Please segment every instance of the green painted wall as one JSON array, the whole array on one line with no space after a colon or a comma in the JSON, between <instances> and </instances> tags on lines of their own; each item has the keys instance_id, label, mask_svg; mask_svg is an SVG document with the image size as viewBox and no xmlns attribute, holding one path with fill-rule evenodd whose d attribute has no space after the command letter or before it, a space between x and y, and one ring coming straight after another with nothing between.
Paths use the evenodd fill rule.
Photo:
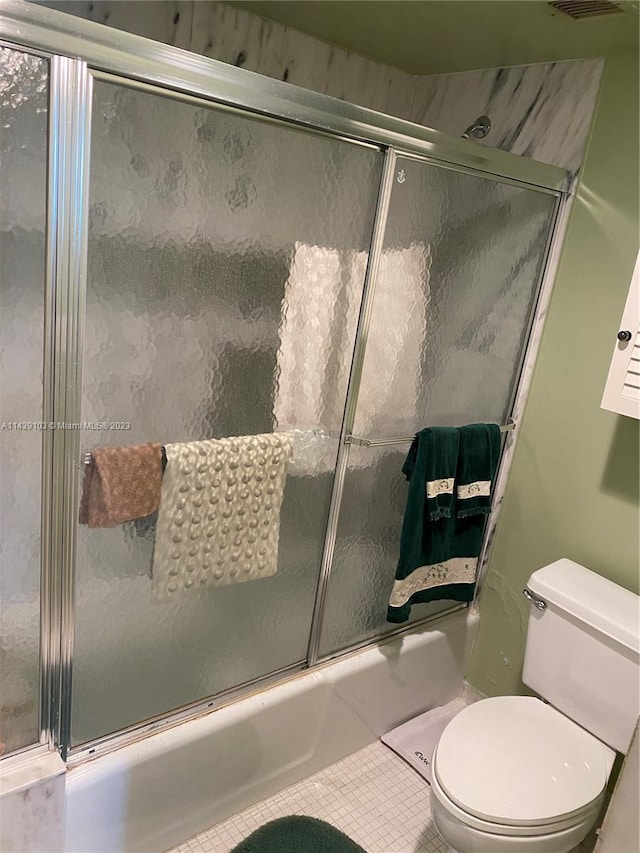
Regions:
<instances>
[{"instance_id":1,"label":"green painted wall","mask_svg":"<svg viewBox=\"0 0 640 853\"><path fill-rule=\"evenodd\" d=\"M484 589L480 599L480 629L467 674L469 682L488 696L522 692L521 673L528 608L521 592L532 571L561 557L571 558L632 591L639 592L639 422L600 409L601 397L637 251L639 222L638 53L608 58L584 166L567 233L528 403L522 425Z\"/></svg>"},{"instance_id":2,"label":"green painted wall","mask_svg":"<svg viewBox=\"0 0 640 853\"><path fill-rule=\"evenodd\" d=\"M322 40L414 74L433 74L562 60L606 56L638 50L638 5L629 0L617 0L621 13L577 20L557 11L544 0L409 0L232 0L233 5L300 30Z\"/></svg>"}]
</instances>

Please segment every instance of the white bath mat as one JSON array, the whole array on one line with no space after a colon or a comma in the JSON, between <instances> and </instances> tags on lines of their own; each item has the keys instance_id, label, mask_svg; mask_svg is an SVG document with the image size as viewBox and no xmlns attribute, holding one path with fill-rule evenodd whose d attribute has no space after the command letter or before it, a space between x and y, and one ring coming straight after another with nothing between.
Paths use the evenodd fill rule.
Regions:
<instances>
[{"instance_id":1,"label":"white bath mat","mask_svg":"<svg viewBox=\"0 0 640 853\"><path fill-rule=\"evenodd\" d=\"M412 719L381 736L382 742L394 751L408 763L431 784L431 762L434 749L441 734L450 720L467 706L461 699L457 699L444 706L439 706Z\"/></svg>"}]
</instances>

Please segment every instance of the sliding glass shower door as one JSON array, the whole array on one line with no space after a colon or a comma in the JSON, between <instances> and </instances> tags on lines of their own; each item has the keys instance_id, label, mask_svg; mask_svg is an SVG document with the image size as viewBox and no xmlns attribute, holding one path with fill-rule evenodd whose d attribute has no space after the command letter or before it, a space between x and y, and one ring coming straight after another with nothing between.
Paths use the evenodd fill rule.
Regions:
<instances>
[{"instance_id":1,"label":"sliding glass shower door","mask_svg":"<svg viewBox=\"0 0 640 853\"><path fill-rule=\"evenodd\" d=\"M76 617L73 680L72 739L76 745L296 665L304 666L380 175L382 155L379 149L258 121L193 99L186 101L105 81L94 81L91 141L89 247L82 408L82 421L114 428L82 431L83 452L106 446L177 443L281 431L292 436L293 446L281 514L278 570L273 576L224 586L182 589L169 601L156 601L152 566L156 525L153 516L105 529L78 526L76 573Z\"/></svg>"},{"instance_id":2,"label":"sliding glass shower door","mask_svg":"<svg viewBox=\"0 0 640 853\"><path fill-rule=\"evenodd\" d=\"M49 63L44 59L21 51L0 47L0 372L0 644L0 754L12 752L40 741L40 608L42 448L46 432L43 399L43 357L45 341L45 289L47 178L47 131L49 80Z\"/></svg>"},{"instance_id":3,"label":"sliding glass shower door","mask_svg":"<svg viewBox=\"0 0 640 853\"><path fill-rule=\"evenodd\" d=\"M410 442L369 447L357 444L358 437L376 442L411 435L428 425L456 425L485 421L503 423L510 413L556 208L556 196L532 187L511 184L399 156L392 192L353 427L355 442L351 444L320 640L320 656L325 656L398 627L385 622L398 554L407 487L401 470ZM455 602L439 601L412 607L412 622L451 607Z\"/></svg>"},{"instance_id":4,"label":"sliding glass shower door","mask_svg":"<svg viewBox=\"0 0 640 853\"><path fill-rule=\"evenodd\" d=\"M158 597L154 575L155 515L103 529L79 524L77 538L75 643L72 706L72 741L75 746L257 680L305 665L346 399L382 169L382 152L377 148L301 132L153 90L95 80L92 113L88 271L82 407L83 425L107 424L109 429L82 432L83 450L155 442L161 445L284 431L293 442L280 520L278 569L272 576L223 586L180 588L165 601ZM397 558L407 490L400 468L409 443L367 447L357 441L409 437L425 425L505 420L510 412L556 207L557 195L400 156L397 161L373 299L347 469L321 625L320 657L387 633L386 610ZM413 607L412 622L452 606L449 601Z\"/></svg>"},{"instance_id":5,"label":"sliding glass shower door","mask_svg":"<svg viewBox=\"0 0 640 853\"><path fill-rule=\"evenodd\" d=\"M77 762L172 725L396 630L385 621L397 561L406 495L402 463L414 432L427 425L506 420L527 396L519 380L528 339L527 371L533 362L538 334L530 335L540 287L546 300L552 281L543 271L555 222L566 201L567 174L560 169L474 144L132 35L9 4L0 11L5 47L0 47L1 174L0 271L0 401L2 420L0 534L0 754L46 742ZM444 601L414 607L411 623L450 608Z\"/></svg>"}]
</instances>

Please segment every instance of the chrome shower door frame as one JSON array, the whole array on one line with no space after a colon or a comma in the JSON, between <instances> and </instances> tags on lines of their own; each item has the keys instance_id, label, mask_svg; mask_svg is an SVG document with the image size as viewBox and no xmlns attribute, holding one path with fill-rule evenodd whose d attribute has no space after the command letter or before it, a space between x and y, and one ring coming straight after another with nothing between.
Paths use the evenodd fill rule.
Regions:
<instances>
[{"instance_id":1,"label":"chrome shower door frame","mask_svg":"<svg viewBox=\"0 0 640 853\"><path fill-rule=\"evenodd\" d=\"M558 210L565 208L569 189L568 174L562 169L489 148L278 81L189 52L19 0L0 0L0 42L12 48L40 51L51 60L47 285L45 361L45 418L57 425L80 423L87 253L88 183L92 79L108 79L139 89L160 90L173 98L240 113L252 118L380 149L385 155L352 363L322 561L309 639L307 667L317 664L323 609L330 573L355 410L397 155L413 157L435 165L529 188L556 196ZM66 760L77 763L209 711L256 689L298 674L305 664L297 664L224 693L189 705L70 750L74 617L74 572L80 453L78 430L60 428L44 434L43 481L43 548L41 678L42 738ZM546 291L550 290L552 278L547 256L544 277ZM339 653L343 655L381 640L377 637ZM422 624L414 623L384 635L384 639ZM534 358L538 340L529 343L528 360ZM459 605L424 621L430 621L467 605Z\"/></svg>"},{"instance_id":2,"label":"chrome shower door frame","mask_svg":"<svg viewBox=\"0 0 640 853\"><path fill-rule=\"evenodd\" d=\"M80 453L80 433L73 425L80 423L86 280L89 147L92 83L85 61L54 55L51 60L48 182L47 253L44 381L44 413L50 427L44 432L42 521L43 529L43 589L42 610L43 635L41 655L42 727L50 745L59 749L65 759L70 737L71 688L74 624L74 568L78 495L77 461Z\"/></svg>"}]
</instances>

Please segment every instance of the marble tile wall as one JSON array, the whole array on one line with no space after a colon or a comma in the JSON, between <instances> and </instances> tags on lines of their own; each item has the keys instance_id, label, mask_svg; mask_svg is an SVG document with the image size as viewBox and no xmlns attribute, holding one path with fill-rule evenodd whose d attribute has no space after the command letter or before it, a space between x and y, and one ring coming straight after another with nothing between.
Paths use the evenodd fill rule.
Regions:
<instances>
[{"instance_id":1,"label":"marble tile wall","mask_svg":"<svg viewBox=\"0 0 640 853\"><path fill-rule=\"evenodd\" d=\"M405 118L409 117L414 78L407 73L333 46L293 29L214 0L202 0L194 3L194 26L190 49L195 52L281 80L376 110Z\"/></svg>"},{"instance_id":2,"label":"marble tile wall","mask_svg":"<svg viewBox=\"0 0 640 853\"><path fill-rule=\"evenodd\" d=\"M476 71L455 74L418 77L333 46L294 29L215 0L44 0L43 5L163 42L268 76L459 136L479 115L488 114L492 122L492 131L481 143L566 168L577 173L587 140L604 61L599 59L572 61Z\"/></svg>"},{"instance_id":3,"label":"marble tile wall","mask_svg":"<svg viewBox=\"0 0 640 853\"><path fill-rule=\"evenodd\" d=\"M0 777L0 850L4 853L63 853L64 847L65 781L64 765L57 753L26 754L7 759Z\"/></svg>"},{"instance_id":4,"label":"marble tile wall","mask_svg":"<svg viewBox=\"0 0 640 853\"><path fill-rule=\"evenodd\" d=\"M602 58L486 70L418 78L416 82L410 117L412 121L458 136L480 115L489 115L493 127L487 137L476 142L565 168L575 173L579 169L588 136L604 63Z\"/></svg>"},{"instance_id":5,"label":"marble tile wall","mask_svg":"<svg viewBox=\"0 0 640 853\"><path fill-rule=\"evenodd\" d=\"M405 118L409 117L414 79L410 74L336 47L291 28L214 0L94 0L45 0L41 5L144 36L305 88L376 110Z\"/></svg>"},{"instance_id":6,"label":"marble tile wall","mask_svg":"<svg viewBox=\"0 0 640 853\"><path fill-rule=\"evenodd\" d=\"M183 49L189 50L192 30L193 12L194 3L180 0L124 0L44 0L35 0L37 4L122 30Z\"/></svg>"}]
</instances>

